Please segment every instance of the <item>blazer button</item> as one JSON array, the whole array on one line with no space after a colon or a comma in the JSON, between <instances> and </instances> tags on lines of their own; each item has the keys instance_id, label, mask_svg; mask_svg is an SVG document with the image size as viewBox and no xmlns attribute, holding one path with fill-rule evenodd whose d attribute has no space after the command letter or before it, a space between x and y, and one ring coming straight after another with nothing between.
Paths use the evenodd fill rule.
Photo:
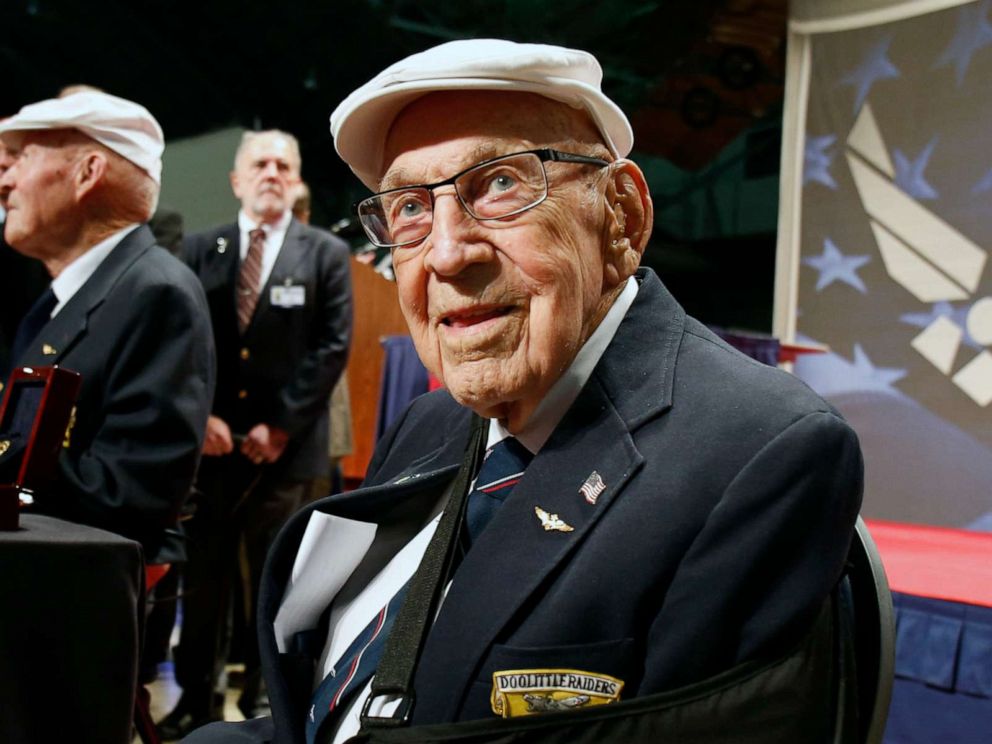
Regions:
<instances>
[{"instance_id":1,"label":"blazer button","mask_svg":"<svg viewBox=\"0 0 992 744\"><path fill-rule=\"evenodd\" d=\"M243 360L248 360L250 357L250 350L246 347L240 350L240 358Z\"/></svg>"},{"instance_id":2,"label":"blazer button","mask_svg":"<svg viewBox=\"0 0 992 744\"><path fill-rule=\"evenodd\" d=\"M238 398L240 399L244 399L248 397L248 391L243 389L238 392Z\"/></svg>"}]
</instances>

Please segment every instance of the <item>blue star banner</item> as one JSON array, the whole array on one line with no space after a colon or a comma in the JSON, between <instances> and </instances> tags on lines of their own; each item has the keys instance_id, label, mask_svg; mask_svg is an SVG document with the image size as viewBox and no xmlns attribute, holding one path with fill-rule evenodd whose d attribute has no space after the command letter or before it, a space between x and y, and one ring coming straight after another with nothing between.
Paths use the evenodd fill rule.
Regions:
<instances>
[{"instance_id":1,"label":"blue star banner","mask_svg":"<svg viewBox=\"0 0 992 744\"><path fill-rule=\"evenodd\" d=\"M792 323L797 341L828 346L828 353L802 356L794 371L835 405L858 431L866 459L865 517L873 519L992 531L992 0L946 3L901 14L808 36L802 89L805 113L795 157L803 159L796 180Z\"/></svg>"}]
</instances>

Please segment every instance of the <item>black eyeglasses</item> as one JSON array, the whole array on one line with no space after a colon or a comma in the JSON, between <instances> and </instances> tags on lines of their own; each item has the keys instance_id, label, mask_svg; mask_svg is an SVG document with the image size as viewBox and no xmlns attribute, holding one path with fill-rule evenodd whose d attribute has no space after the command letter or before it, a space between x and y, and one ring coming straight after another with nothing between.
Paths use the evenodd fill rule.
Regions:
<instances>
[{"instance_id":1,"label":"black eyeglasses","mask_svg":"<svg viewBox=\"0 0 992 744\"><path fill-rule=\"evenodd\" d=\"M432 230L435 196L433 190L452 183L459 201L468 214L478 221L501 220L520 214L542 203L548 197L548 183L545 162L567 162L606 167L611 163L601 159L544 148L501 156L483 161L437 183L401 187L381 192L356 203L353 207L370 241L378 247L398 248L415 244L427 237Z\"/></svg>"}]
</instances>

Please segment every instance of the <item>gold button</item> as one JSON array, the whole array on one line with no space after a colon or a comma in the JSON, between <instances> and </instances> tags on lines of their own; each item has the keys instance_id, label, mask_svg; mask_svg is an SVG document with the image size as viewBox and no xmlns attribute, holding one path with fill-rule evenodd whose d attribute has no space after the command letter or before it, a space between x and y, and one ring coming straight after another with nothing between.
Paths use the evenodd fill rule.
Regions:
<instances>
[{"instance_id":1,"label":"gold button","mask_svg":"<svg viewBox=\"0 0 992 744\"><path fill-rule=\"evenodd\" d=\"M240 390L238 394L239 399L244 399L248 397L248 394L247 390Z\"/></svg>"},{"instance_id":2,"label":"gold button","mask_svg":"<svg viewBox=\"0 0 992 744\"><path fill-rule=\"evenodd\" d=\"M248 360L250 357L250 350L246 347L240 350L240 356L242 360Z\"/></svg>"}]
</instances>

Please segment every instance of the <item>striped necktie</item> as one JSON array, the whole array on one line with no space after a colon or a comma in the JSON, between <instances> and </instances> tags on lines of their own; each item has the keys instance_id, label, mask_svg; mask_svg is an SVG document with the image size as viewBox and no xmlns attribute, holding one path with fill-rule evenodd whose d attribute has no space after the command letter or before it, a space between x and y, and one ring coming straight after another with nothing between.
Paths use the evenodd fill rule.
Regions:
<instances>
[{"instance_id":1,"label":"striped necktie","mask_svg":"<svg viewBox=\"0 0 992 744\"><path fill-rule=\"evenodd\" d=\"M313 694L305 728L307 744L313 744L322 724L331 712L340 707L368 682L374 673L396 616L401 606L410 583L406 583L359 634L341 656Z\"/></svg>"},{"instance_id":2,"label":"striped necktie","mask_svg":"<svg viewBox=\"0 0 992 744\"><path fill-rule=\"evenodd\" d=\"M522 477L533 456L519 441L512 437L508 437L495 445L487 452L473 489L469 496L466 513L466 524L469 540L474 541L487 525L502 504Z\"/></svg>"},{"instance_id":3,"label":"striped necktie","mask_svg":"<svg viewBox=\"0 0 992 744\"><path fill-rule=\"evenodd\" d=\"M246 256L240 267L237 282L237 311L239 331L243 334L248 326L257 304L259 295L262 263L265 246L265 231L260 228L249 231L249 244Z\"/></svg>"}]
</instances>

